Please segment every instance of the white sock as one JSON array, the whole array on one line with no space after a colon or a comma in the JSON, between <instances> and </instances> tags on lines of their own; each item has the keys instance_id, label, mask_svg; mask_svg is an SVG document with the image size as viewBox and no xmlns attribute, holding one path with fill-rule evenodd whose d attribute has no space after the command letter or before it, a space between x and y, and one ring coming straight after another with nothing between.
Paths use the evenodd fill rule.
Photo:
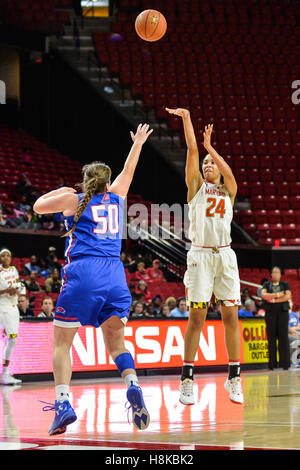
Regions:
<instances>
[{"instance_id":1,"label":"white sock","mask_svg":"<svg viewBox=\"0 0 300 470\"><path fill-rule=\"evenodd\" d=\"M4 375L8 375L8 366L4 365L3 364L3 369L2 374Z\"/></svg>"},{"instance_id":2,"label":"white sock","mask_svg":"<svg viewBox=\"0 0 300 470\"><path fill-rule=\"evenodd\" d=\"M69 402L69 385L65 385L63 384L55 387L56 393L56 400L62 402L68 400Z\"/></svg>"},{"instance_id":3,"label":"white sock","mask_svg":"<svg viewBox=\"0 0 300 470\"><path fill-rule=\"evenodd\" d=\"M136 375L134 374L129 374L124 377L125 385L126 383L127 387L128 389L132 384L133 382L133 385L139 386L138 379Z\"/></svg>"}]
</instances>

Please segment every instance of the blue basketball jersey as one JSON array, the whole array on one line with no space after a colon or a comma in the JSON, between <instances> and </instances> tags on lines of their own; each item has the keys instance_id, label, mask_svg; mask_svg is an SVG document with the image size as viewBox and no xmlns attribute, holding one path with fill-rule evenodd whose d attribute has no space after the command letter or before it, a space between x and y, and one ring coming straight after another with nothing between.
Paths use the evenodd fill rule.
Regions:
<instances>
[{"instance_id":1,"label":"blue basketball jersey","mask_svg":"<svg viewBox=\"0 0 300 470\"><path fill-rule=\"evenodd\" d=\"M120 258L120 254L122 242L124 201L122 198L113 193L101 193L93 196L89 203L77 222L73 234L66 239L65 256L68 263L74 258L82 256L111 257ZM65 226L67 230L71 229L74 223L74 216L65 217ZM83 193L78 195L79 204L84 195Z\"/></svg>"}]
</instances>

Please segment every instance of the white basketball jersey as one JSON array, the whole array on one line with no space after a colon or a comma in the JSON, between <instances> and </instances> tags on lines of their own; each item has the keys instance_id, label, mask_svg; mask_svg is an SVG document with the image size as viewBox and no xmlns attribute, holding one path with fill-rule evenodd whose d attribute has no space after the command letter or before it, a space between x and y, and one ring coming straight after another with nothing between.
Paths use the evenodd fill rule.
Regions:
<instances>
[{"instance_id":1,"label":"white basketball jersey","mask_svg":"<svg viewBox=\"0 0 300 470\"><path fill-rule=\"evenodd\" d=\"M217 247L230 245L231 241L231 223L233 215L233 211L230 196L226 189L222 186L204 181L201 187L194 197L189 203L189 218L190 222L189 233L189 239L195 247Z\"/></svg>"},{"instance_id":2,"label":"white basketball jersey","mask_svg":"<svg viewBox=\"0 0 300 470\"><path fill-rule=\"evenodd\" d=\"M19 278L19 274L17 269L13 266L9 266L8 268L4 268L0 265L0 291L6 289L10 287L15 288L20 288L20 282L16 282ZM0 297L0 308L1 312L4 308L8 308L17 306L18 300L18 295L2 294Z\"/></svg>"}]
</instances>

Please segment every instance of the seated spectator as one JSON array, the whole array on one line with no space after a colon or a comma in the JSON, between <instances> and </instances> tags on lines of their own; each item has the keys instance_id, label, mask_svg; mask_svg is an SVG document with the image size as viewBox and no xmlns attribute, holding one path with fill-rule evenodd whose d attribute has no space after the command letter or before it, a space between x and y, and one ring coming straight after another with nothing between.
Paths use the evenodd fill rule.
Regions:
<instances>
[{"instance_id":1,"label":"seated spectator","mask_svg":"<svg viewBox=\"0 0 300 470\"><path fill-rule=\"evenodd\" d=\"M29 297L26 295L20 295L18 299L18 305L19 313L21 318L29 317L33 317L34 316L34 312L29 303Z\"/></svg>"},{"instance_id":2,"label":"seated spectator","mask_svg":"<svg viewBox=\"0 0 300 470\"><path fill-rule=\"evenodd\" d=\"M152 299L152 303L155 316L156 316L161 313L162 309L162 299L160 295L155 295Z\"/></svg>"},{"instance_id":3,"label":"seated spectator","mask_svg":"<svg viewBox=\"0 0 300 470\"><path fill-rule=\"evenodd\" d=\"M40 272L40 268L37 261L37 257L36 255L32 255L30 258L30 261L24 265L23 270L23 275L25 276L30 275L31 272L36 272L34 273L38 276Z\"/></svg>"},{"instance_id":4,"label":"seated spectator","mask_svg":"<svg viewBox=\"0 0 300 470\"><path fill-rule=\"evenodd\" d=\"M45 282L45 291L48 293L59 293L61 288L61 284L60 273L57 269L54 269L51 275Z\"/></svg>"},{"instance_id":5,"label":"seated spectator","mask_svg":"<svg viewBox=\"0 0 300 470\"><path fill-rule=\"evenodd\" d=\"M241 308L238 312L238 316L241 317L253 317L254 315L254 311L256 314L256 308L254 300L253 300L249 298L245 302L244 307Z\"/></svg>"},{"instance_id":6,"label":"seated spectator","mask_svg":"<svg viewBox=\"0 0 300 470\"><path fill-rule=\"evenodd\" d=\"M1 208L0 210L0 227L5 227L7 224L6 216L3 214L3 210Z\"/></svg>"},{"instance_id":7,"label":"seated spectator","mask_svg":"<svg viewBox=\"0 0 300 470\"><path fill-rule=\"evenodd\" d=\"M60 263L59 265L58 259L56 253L56 248L52 246L51 245L48 249L48 254L45 259L46 264L46 268L48 271L48 272L52 273L54 269L60 270L61 268Z\"/></svg>"},{"instance_id":8,"label":"seated spectator","mask_svg":"<svg viewBox=\"0 0 300 470\"><path fill-rule=\"evenodd\" d=\"M155 280L166 281L163 271L160 268L160 261L159 259L155 259L152 263L152 267L147 268L146 272L147 272L150 277L151 280Z\"/></svg>"},{"instance_id":9,"label":"seated spectator","mask_svg":"<svg viewBox=\"0 0 300 470\"><path fill-rule=\"evenodd\" d=\"M29 276L29 280L26 280L25 283L26 287L29 292L38 292L42 290L39 284L36 280L36 273L33 271L32 271Z\"/></svg>"},{"instance_id":10,"label":"seated spectator","mask_svg":"<svg viewBox=\"0 0 300 470\"><path fill-rule=\"evenodd\" d=\"M42 299L41 307L42 305L42 310L38 315L38 317L45 318L53 318L54 316L54 303L52 298L48 296L47 296Z\"/></svg>"},{"instance_id":11,"label":"seated spectator","mask_svg":"<svg viewBox=\"0 0 300 470\"><path fill-rule=\"evenodd\" d=\"M169 318L170 316L170 309L168 305L168 304L165 303L164 305L163 303L160 313L157 314L157 318Z\"/></svg>"},{"instance_id":12,"label":"seated spectator","mask_svg":"<svg viewBox=\"0 0 300 470\"><path fill-rule=\"evenodd\" d=\"M32 207L29 203L28 205L27 199L25 195L22 195L21 198L20 202L17 203L14 209L14 212L17 217L21 216L22 215L27 211L32 209Z\"/></svg>"},{"instance_id":13,"label":"seated spectator","mask_svg":"<svg viewBox=\"0 0 300 470\"><path fill-rule=\"evenodd\" d=\"M168 297L165 302L169 307L170 311L174 309L175 307L176 309L177 303L176 298L174 297Z\"/></svg>"},{"instance_id":14,"label":"seated spectator","mask_svg":"<svg viewBox=\"0 0 300 470\"><path fill-rule=\"evenodd\" d=\"M35 199L36 199L38 195L35 189L32 185L29 179L26 174L27 173L22 173L22 174L16 185L16 193L20 196L26 195L26 200L28 204L32 204Z\"/></svg>"},{"instance_id":15,"label":"seated spectator","mask_svg":"<svg viewBox=\"0 0 300 470\"><path fill-rule=\"evenodd\" d=\"M300 343L300 325L299 312L293 312L293 303L291 299L289 301L290 306L289 315L288 334L290 346L290 350L291 366L294 367L299 367L300 363L300 351L298 354Z\"/></svg>"},{"instance_id":16,"label":"seated spectator","mask_svg":"<svg viewBox=\"0 0 300 470\"><path fill-rule=\"evenodd\" d=\"M139 301L137 301L132 304L132 308L131 317L135 318L139 317L143 317L145 309L143 302Z\"/></svg>"},{"instance_id":17,"label":"seated spectator","mask_svg":"<svg viewBox=\"0 0 300 470\"><path fill-rule=\"evenodd\" d=\"M189 312L187 306L186 299L183 297L178 299L178 306L172 310L171 310L170 314L170 318L173 317L182 318L186 318L189 316Z\"/></svg>"},{"instance_id":18,"label":"seated spectator","mask_svg":"<svg viewBox=\"0 0 300 470\"><path fill-rule=\"evenodd\" d=\"M244 306L245 305L245 301L249 299L253 300L254 302L254 298L250 295L250 292L248 288L244 288L242 291L241 296L241 302Z\"/></svg>"},{"instance_id":19,"label":"seated spectator","mask_svg":"<svg viewBox=\"0 0 300 470\"><path fill-rule=\"evenodd\" d=\"M137 300L137 294L135 290L135 285L134 283L130 283L128 287L133 301Z\"/></svg>"},{"instance_id":20,"label":"seated spectator","mask_svg":"<svg viewBox=\"0 0 300 470\"><path fill-rule=\"evenodd\" d=\"M143 294L145 295L145 300L147 304L151 301L151 295L148 291L148 286L146 282L142 280L138 282L138 287L137 285L136 293L137 295L142 293Z\"/></svg>"},{"instance_id":21,"label":"seated spectator","mask_svg":"<svg viewBox=\"0 0 300 470\"><path fill-rule=\"evenodd\" d=\"M134 278L137 280L142 280L147 282L151 280L151 278L149 274L147 273L144 262L139 262L137 265L137 270L134 274Z\"/></svg>"},{"instance_id":22,"label":"seated spectator","mask_svg":"<svg viewBox=\"0 0 300 470\"><path fill-rule=\"evenodd\" d=\"M40 269L39 275L47 278L51 273L50 268L48 271L46 261L44 258L39 259Z\"/></svg>"},{"instance_id":23,"label":"seated spectator","mask_svg":"<svg viewBox=\"0 0 300 470\"><path fill-rule=\"evenodd\" d=\"M32 208L24 212L24 214L19 217L19 222L18 227L19 229L32 230L37 230L36 221L34 220Z\"/></svg>"},{"instance_id":24,"label":"seated spectator","mask_svg":"<svg viewBox=\"0 0 300 470\"><path fill-rule=\"evenodd\" d=\"M130 273L132 274L136 272L137 268L137 262L135 258L132 254L128 253L125 262L121 261L123 262L124 269L127 269L129 273Z\"/></svg>"},{"instance_id":25,"label":"seated spectator","mask_svg":"<svg viewBox=\"0 0 300 470\"><path fill-rule=\"evenodd\" d=\"M56 227L56 222L55 222L53 214L43 214L40 220L41 222L41 228L44 230L53 230L58 227Z\"/></svg>"},{"instance_id":26,"label":"seated spectator","mask_svg":"<svg viewBox=\"0 0 300 470\"><path fill-rule=\"evenodd\" d=\"M156 315L155 314L154 309L152 304L150 304L146 306L146 309L144 313L145 317L150 317L155 318Z\"/></svg>"}]
</instances>

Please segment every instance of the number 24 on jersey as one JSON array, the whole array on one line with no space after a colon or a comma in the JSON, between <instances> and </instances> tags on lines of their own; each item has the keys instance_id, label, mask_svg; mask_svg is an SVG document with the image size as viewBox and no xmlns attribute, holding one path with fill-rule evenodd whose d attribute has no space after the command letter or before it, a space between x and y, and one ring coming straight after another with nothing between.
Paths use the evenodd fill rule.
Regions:
<instances>
[{"instance_id":1,"label":"number 24 on jersey","mask_svg":"<svg viewBox=\"0 0 300 470\"><path fill-rule=\"evenodd\" d=\"M215 217L215 214L219 214L220 218L224 218L224 215L226 211L225 208L225 199L221 198L218 204L217 203L217 199L212 197L211 198L207 198L207 202L209 205L206 210L206 216L209 217Z\"/></svg>"}]
</instances>

